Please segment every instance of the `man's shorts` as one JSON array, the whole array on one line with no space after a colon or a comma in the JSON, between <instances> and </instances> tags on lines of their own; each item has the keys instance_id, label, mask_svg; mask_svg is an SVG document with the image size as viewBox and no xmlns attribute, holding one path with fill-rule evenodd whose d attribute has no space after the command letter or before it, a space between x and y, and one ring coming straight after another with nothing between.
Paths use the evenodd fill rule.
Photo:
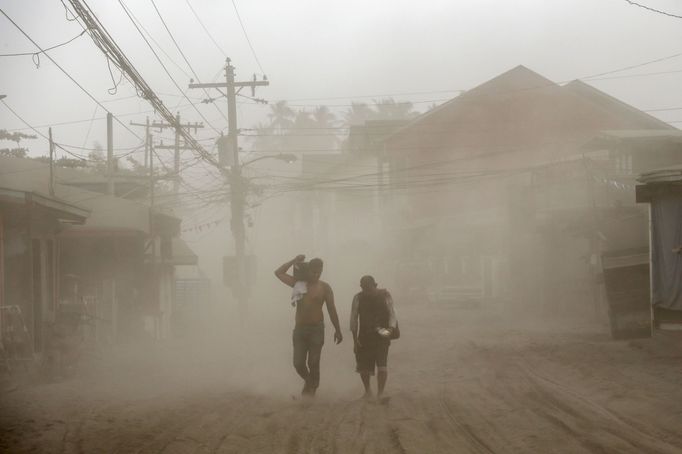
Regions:
<instances>
[{"instance_id":1,"label":"man's shorts","mask_svg":"<svg viewBox=\"0 0 682 454\"><path fill-rule=\"evenodd\" d=\"M356 372L361 373L369 373L369 375L374 375L375 367L380 371L387 370L387 362L388 352L390 344L390 340L380 339L382 340L374 340L371 342L361 343L361 346L358 346L356 354Z\"/></svg>"}]
</instances>

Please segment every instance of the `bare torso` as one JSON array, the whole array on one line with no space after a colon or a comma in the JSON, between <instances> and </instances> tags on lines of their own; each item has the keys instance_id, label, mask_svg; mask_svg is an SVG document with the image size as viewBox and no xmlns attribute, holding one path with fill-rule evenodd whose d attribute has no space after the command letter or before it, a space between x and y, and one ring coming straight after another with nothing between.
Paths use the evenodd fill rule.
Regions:
<instances>
[{"instance_id":1,"label":"bare torso","mask_svg":"<svg viewBox=\"0 0 682 454\"><path fill-rule=\"evenodd\" d=\"M308 284L307 292L301 301L297 304L296 311L296 325L309 325L322 323L324 319L322 309L327 297L329 285L322 281Z\"/></svg>"}]
</instances>

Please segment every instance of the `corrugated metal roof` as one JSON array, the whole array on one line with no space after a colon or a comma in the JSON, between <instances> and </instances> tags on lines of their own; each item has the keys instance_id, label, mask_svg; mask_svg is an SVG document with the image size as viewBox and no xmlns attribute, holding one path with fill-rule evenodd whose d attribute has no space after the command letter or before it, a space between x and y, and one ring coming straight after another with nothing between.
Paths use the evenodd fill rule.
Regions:
<instances>
[{"instance_id":1,"label":"corrugated metal roof","mask_svg":"<svg viewBox=\"0 0 682 454\"><path fill-rule=\"evenodd\" d=\"M105 194L94 192L71 186L60 184L55 184L55 199L68 204L91 211L84 225L90 229L94 228L132 230L149 233L150 229L150 207L145 204ZM49 198L49 166L41 162L28 159L0 157L0 187L4 187L31 192ZM164 216L179 220L176 216L155 211L154 216Z\"/></svg>"},{"instance_id":2,"label":"corrugated metal roof","mask_svg":"<svg viewBox=\"0 0 682 454\"><path fill-rule=\"evenodd\" d=\"M638 177L637 181L647 184L652 183L682 182L682 164L677 166L672 166L667 168L659 169L643 173Z\"/></svg>"},{"instance_id":3,"label":"corrugated metal roof","mask_svg":"<svg viewBox=\"0 0 682 454\"><path fill-rule=\"evenodd\" d=\"M89 216L89 210L72 204L60 199L53 197L45 196L36 192L13 188L0 187L0 200L7 201L13 203L24 204L30 200L34 205L41 206L49 211L58 219L71 221L81 223Z\"/></svg>"}]
</instances>

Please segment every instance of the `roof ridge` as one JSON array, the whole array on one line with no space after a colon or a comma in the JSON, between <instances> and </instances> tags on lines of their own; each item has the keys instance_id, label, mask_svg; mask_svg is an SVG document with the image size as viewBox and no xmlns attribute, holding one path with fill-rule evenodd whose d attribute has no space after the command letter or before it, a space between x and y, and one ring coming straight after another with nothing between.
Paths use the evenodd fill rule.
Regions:
<instances>
[{"instance_id":1,"label":"roof ridge","mask_svg":"<svg viewBox=\"0 0 682 454\"><path fill-rule=\"evenodd\" d=\"M401 127L385 138L387 140L409 129L423 120L436 114L455 103L473 96L481 94L480 90L490 86L492 83L506 80L511 75L522 71L529 75L547 81L546 85L542 85L524 88L519 88L502 93L509 94L522 91L549 88L561 88L558 84L554 82L542 75L530 69L524 65L520 64L500 74L477 85L470 90L462 91L459 95L428 111L420 115L413 119L405 125Z\"/></svg>"},{"instance_id":2,"label":"roof ridge","mask_svg":"<svg viewBox=\"0 0 682 454\"><path fill-rule=\"evenodd\" d=\"M565 89L569 89L572 87L577 87L588 90L592 94L618 105L631 113L658 124L664 127L660 129L678 130L679 129L637 108L616 97L609 94L591 85L580 79L574 79L560 88ZM571 92L588 100L585 96L581 96L581 93L574 91ZM643 129L651 129L649 128L640 128Z\"/></svg>"}]
</instances>

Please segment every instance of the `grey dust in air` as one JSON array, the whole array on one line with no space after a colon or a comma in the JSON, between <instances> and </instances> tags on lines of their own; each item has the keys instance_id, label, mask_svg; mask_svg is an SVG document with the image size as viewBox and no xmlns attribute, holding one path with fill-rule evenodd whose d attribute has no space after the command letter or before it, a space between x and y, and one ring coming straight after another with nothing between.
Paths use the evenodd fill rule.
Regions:
<instances>
[{"instance_id":1,"label":"grey dust in air","mask_svg":"<svg viewBox=\"0 0 682 454\"><path fill-rule=\"evenodd\" d=\"M675 0L361 1L38 0L27 2L0 0L0 451L11 453L672 453L681 452L682 246L682 5Z\"/></svg>"}]
</instances>

